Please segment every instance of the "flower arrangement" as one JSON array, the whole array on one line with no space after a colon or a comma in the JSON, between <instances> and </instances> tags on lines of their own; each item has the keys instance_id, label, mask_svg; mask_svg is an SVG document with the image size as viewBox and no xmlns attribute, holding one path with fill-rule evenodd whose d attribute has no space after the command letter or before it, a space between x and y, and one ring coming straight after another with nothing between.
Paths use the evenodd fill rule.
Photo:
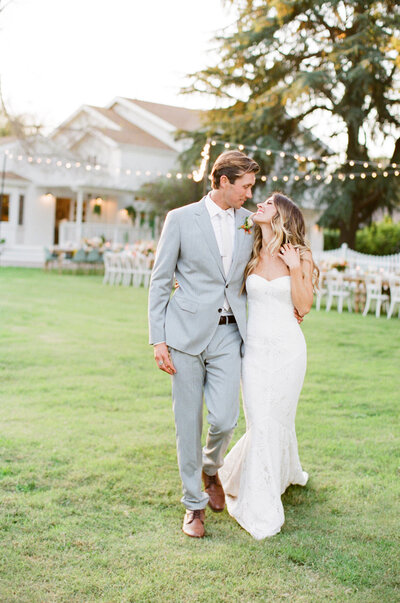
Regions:
<instances>
[{"instance_id":1,"label":"flower arrangement","mask_svg":"<svg viewBox=\"0 0 400 603\"><path fill-rule=\"evenodd\" d=\"M348 266L348 262L344 260L340 260L333 263L332 262L331 268L334 269L335 269L340 272L344 272Z\"/></svg>"},{"instance_id":2,"label":"flower arrangement","mask_svg":"<svg viewBox=\"0 0 400 603\"><path fill-rule=\"evenodd\" d=\"M105 241L105 237L103 235L100 237L96 236L90 239L84 239L83 243L85 247L92 248L100 248L104 245Z\"/></svg>"},{"instance_id":3,"label":"flower arrangement","mask_svg":"<svg viewBox=\"0 0 400 603\"><path fill-rule=\"evenodd\" d=\"M133 251L136 252L140 253L146 256L154 255L156 250L156 245L154 241L137 241L134 246L134 247Z\"/></svg>"}]
</instances>

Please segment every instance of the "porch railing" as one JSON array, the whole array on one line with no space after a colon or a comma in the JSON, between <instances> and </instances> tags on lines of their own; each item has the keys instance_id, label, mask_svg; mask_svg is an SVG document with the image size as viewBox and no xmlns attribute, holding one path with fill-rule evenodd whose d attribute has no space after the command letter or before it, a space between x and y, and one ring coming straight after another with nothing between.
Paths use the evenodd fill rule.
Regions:
<instances>
[{"instance_id":1,"label":"porch railing","mask_svg":"<svg viewBox=\"0 0 400 603\"><path fill-rule=\"evenodd\" d=\"M139 240L153 240L158 233L153 233L152 229L148 227L136 227L131 225L123 224L91 223L83 223L81 226L81 239L91 239L95 237L103 237L108 241L118 244L132 244ZM64 221L59 223L59 245L62 246L77 242L77 224L74 222Z\"/></svg>"}]
</instances>

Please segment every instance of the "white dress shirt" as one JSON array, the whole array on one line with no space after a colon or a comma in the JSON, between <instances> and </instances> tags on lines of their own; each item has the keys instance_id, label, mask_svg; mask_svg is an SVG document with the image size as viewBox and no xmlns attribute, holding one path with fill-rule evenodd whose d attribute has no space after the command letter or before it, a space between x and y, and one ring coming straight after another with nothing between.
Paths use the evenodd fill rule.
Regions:
<instances>
[{"instance_id":1,"label":"white dress shirt","mask_svg":"<svg viewBox=\"0 0 400 603\"><path fill-rule=\"evenodd\" d=\"M226 276L227 276L232 260L235 236L235 216L234 209L230 208L226 210L221 209L212 199L210 192L205 199L206 207L209 213L224 268ZM232 311L226 298L225 298L222 315L232 314ZM230 245L224 245L224 236L230 236ZM228 227L224 234L224 224Z\"/></svg>"}]
</instances>

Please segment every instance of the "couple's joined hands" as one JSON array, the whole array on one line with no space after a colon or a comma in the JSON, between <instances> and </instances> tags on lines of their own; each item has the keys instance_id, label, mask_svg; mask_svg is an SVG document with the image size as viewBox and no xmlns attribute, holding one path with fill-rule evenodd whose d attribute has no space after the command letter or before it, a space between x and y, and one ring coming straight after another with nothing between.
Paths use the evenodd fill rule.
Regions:
<instances>
[{"instance_id":1,"label":"couple's joined hands","mask_svg":"<svg viewBox=\"0 0 400 603\"><path fill-rule=\"evenodd\" d=\"M166 343L161 343L154 346L154 357L159 369L171 375L175 374L176 370L169 353ZM296 269L301 266L299 250L290 244L283 244L281 247L278 255L290 270ZM298 312L295 307L294 314L296 319L299 324L303 321L303 317ZM179 288L179 283L175 279L174 286L175 288Z\"/></svg>"}]
</instances>

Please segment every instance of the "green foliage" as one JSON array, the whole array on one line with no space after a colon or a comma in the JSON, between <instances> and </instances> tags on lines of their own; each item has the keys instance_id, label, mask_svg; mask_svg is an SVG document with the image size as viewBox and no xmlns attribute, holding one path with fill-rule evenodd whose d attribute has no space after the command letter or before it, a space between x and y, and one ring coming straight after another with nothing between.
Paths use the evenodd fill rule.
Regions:
<instances>
[{"instance_id":1,"label":"green foliage","mask_svg":"<svg viewBox=\"0 0 400 603\"><path fill-rule=\"evenodd\" d=\"M132 221L133 223L136 217L136 211L132 204L128 206L125 207L125 208L128 214Z\"/></svg>"},{"instance_id":2,"label":"green foliage","mask_svg":"<svg viewBox=\"0 0 400 603\"><path fill-rule=\"evenodd\" d=\"M324 123L330 136L340 135L345 141L347 159L361 162L354 167L345 162L336 170L344 173L359 172L362 162L370 160L370 143L398 137L400 97L399 90L400 73L398 56L400 24L400 5L392 0L369 2L362 0L297 1L279 0L227 0L236 12L236 23L217 39L220 49L219 64L192 75L192 83L185 91L212 95L224 102L225 108L216 109L208 113L207 133L235 142L291 152L306 156L331 154L319 136ZM394 178L379 177L340 181L334 178L330 184L308 185L303 181L285 185L285 190L296 198L304 187L312 186L314 201L323 203L325 210L320 222L321 226L341 229L341 240L354 247L355 233L360 224L367 222L378 207L394 208L400 201L400 193ZM253 157L261 163L264 173L292 174L299 170L320 170L319 162L305 161L298 164L292 158L273 155L269 158L255 152ZM391 161L400 163L400 137L395 145Z\"/></svg>"},{"instance_id":3,"label":"green foliage","mask_svg":"<svg viewBox=\"0 0 400 603\"><path fill-rule=\"evenodd\" d=\"M337 230L329 229L325 229L323 230L324 242L324 250L326 250L337 249L340 245L339 241L340 237L340 232Z\"/></svg>"},{"instance_id":4,"label":"green foliage","mask_svg":"<svg viewBox=\"0 0 400 603\"><path fill-rule=\"evenodd\" d=\"M356 235L356 250L363 253L377 255L388 255L400 253L400 223L394 223L390 217L386 217L382 222L377 223L373 222L370 226L358 231Z\"/></svg>"},{"instance_id":5,"label":"green foliage","mask_svg":"<svg viewBox=\"0 0 400 603\"><path fill-rule=\"evenodd\" d=\"M186 178L178 179L174 175L170 178L163 177L151 182L145 183L138 192L138 195L150 201L155 208L156 214L164 215L170 210L194 202L199 201L203 195L203 183L196 183L191 179Z\"/></svg>"},{"instance_id":6,"label":"green foliage","mask_svg":"<svg viewBox=\"0 0 400 603\"><path fill-rule=\"evenodd\" d=\"M311 476L306 488L290 487L284 495L285 523L281 534L261 542L255 541L225 512L216 514L206 510L206 538L199 543L180 532L184 510L180 503L181 487L176 461L175 435L169 378L156 368L147 337L147 290L128 287L104 287L99 276L60 275L39 270L0 268L0 288L8 293L0 297L0 359L2 410L0 418L0 534L3 554L0 566L0 598L2 602L35 603L55 601L74 603L157 603L310 602L382 603L395 601L399 575L398 410L400 347L387 343L396 341L400 320L311 311L302 324L308 347L308 369L295 420L302 466ZM232 444L244 433L244 418L241 414Z\"/></svg>"}]
</instances>

